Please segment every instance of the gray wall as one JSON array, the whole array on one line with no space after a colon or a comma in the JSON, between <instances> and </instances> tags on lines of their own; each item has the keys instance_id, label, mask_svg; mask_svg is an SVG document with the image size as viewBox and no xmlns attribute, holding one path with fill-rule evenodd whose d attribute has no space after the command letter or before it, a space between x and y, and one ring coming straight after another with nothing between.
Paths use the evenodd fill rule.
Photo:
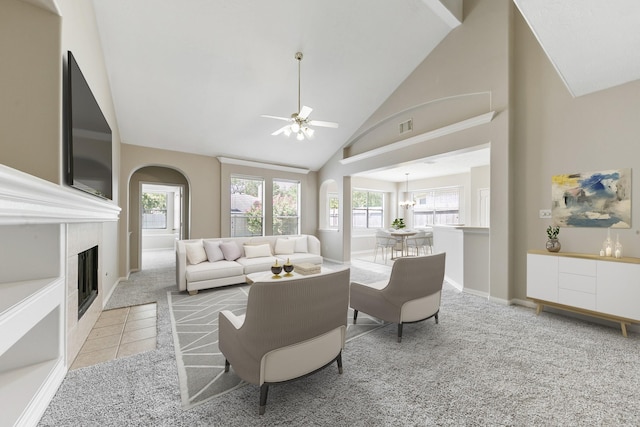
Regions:
<instances>
[{"instance_id":1,"label":"gray wall","mask_svg":"<svg viewBox=\"0 0 640 427\"><path fill-rule=\"evenodd\" d=\"M119 171L120 139L118 126L114 111L93 9L90 1L56 0L62 17L52 12L21 0L2 0L0 4L0 56L3 62L0 71L0 160L3 164L57 184L63 184L63 148L62 131L63 109L63 66L68 50L73 52L92 91L112 130L113 135L114 181L113 204L119 204L118 179ZM102 248L103 291L108 295L117 282L119 270L118 258L119 240L116 231L118 223L104 223L103 229Z\"/></svg>"},{"instance_id":2,"label":"gray wall","mask_svg":"<svg viewBox=\"0 0 640 427\"><path fill-rule=\"evenodd\" d=\"M450 33L355 134L353 144L335 155L320 171L319 182L332 179L338 182L340 194L350 194L350 176L355 173L469 148L491 142L491 185L492 196L491 217L496 227L491 228L491 257L492 297L504 301L511 298L510 243L510 211L512 204L510 197L510 172L509 109L511 21L513 6L509 0L465 0L464 5L464 23ZM382 155L344 165L340 163L341 159L385 145L397 139L390 137L397 128L397 124L411 115L414 119L415 133L433 130L490 111L495 109L496 115L490 123L427 141ZM343 226L337 233L323 233L323 251L332 259L349 260L351 230L348 223ZM350 210L349 200L343 197L343 216L348 217Z\"/></svg>"},{"instance_id":3,"label":"gray wall","mask_svg":"<svg viewBox=\"0 0 640 427\"><path fill-rule=\"evenodd\" d=\"M576 98L571 96L519 12L515 13L514 25L515 45L514 52L514 124L513 128L514 202L514 240L515 266L514 297L524 299L526 295L526 252L530 249L543 249L546 239L545 231L551 220L539 218L539 209L551 209L551 177L558 174L638 167L640 155L640 80ZM598 253L606 234L606 229L592 228L562 228L559 235L563 252L581 252ZM616 230L613 235L619 232L625 255L640 257L640 208L640 174L632 171L632 228Z\"/></svg>"}]
</instances>

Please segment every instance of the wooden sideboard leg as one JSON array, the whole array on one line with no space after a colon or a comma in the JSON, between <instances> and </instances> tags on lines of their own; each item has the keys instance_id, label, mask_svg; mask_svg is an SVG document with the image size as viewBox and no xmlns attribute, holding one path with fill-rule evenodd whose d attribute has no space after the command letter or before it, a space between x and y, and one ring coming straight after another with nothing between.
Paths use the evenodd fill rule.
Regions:
<instances>
[{"instance_id":1,"label":"wooden sideboard leg","mask_svg":"<svg viewBox=\"0 0 640 427\"><path fill-rule=\"evenodd\" d=\"M620 322L622 334L625 338L629 336L627 334L626 323L622 322Z\"/></svg>"},{"instance_id":2,"label":"wooden sideboard leg","mask_svg":"<svg viewBox=\"0 0 640 427\"><path fill-rule=\"evenodd\" d=\"M536 311L536 315L538 315L542 312L543 308L543 304L539 303L537 303Z\"/></svg>"}]
</instances>

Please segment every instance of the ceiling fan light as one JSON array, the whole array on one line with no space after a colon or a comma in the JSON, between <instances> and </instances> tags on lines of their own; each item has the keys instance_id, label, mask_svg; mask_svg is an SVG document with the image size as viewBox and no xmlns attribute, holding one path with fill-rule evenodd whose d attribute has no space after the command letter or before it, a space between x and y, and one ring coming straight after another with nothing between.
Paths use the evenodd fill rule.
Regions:
<instances>
[{"instance_id":1,"label":"ceiling fan light","mask_svg":"<svg viewBox=\"0 0 640 427\"><path fill-rule=\"evenodd\" d=\"M307 127L307 128L303 129L305 130L305 132L309 138L313 137L315 131L312 129Z\"/></svg>"},{"instance_id":2,"label":"ceiling fan light","mask_svg":"<svg viewBox=\"0 0 640 427\"><path fill-rule=\"evenodd\" d=\"M297 140L301 141L304 140L304 136L302 132L298 132L297 135Z\"/></svg>"},{"instance_id":3,"label":"ceiling fan light","mask_svg":"<svg viewBox=\"0 0 640 427\"><path fill-rule=\"evenodd\" d=\"M300 125L296 122L294 122L291 126L291 131L294 133L298 133L300 130Z\"/></svg>"},{"instance_id":4,"label":"ceiling fan light","mask_svg":"<svg viewBox=\"0 0 640 427\"><path fill-rule=\"evenodd\" d=\"M289 137L291 134L292 133L290 127L287 127L284 131L285 136Z\"/></svg>"}]
</instances>

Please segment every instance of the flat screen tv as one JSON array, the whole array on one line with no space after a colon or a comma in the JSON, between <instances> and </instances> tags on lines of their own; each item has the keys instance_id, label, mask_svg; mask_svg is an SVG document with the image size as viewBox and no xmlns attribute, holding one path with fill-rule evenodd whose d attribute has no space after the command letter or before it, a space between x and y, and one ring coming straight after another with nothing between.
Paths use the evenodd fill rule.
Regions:
<instances>
[{"instance_id":1,"label":"flat screen tv","mask_svg":"<svg viewBox=\"0 0 640 427\"><path fill-rule=\"evenodd\" d=\"M64 82L65 106L64 110L65 114L64 132L65 136L65 160L66 181L68 185L91 194L107 199L112 199L112 132L95 98L72 53L69 50Z\"/></svg>"}]
</instances>

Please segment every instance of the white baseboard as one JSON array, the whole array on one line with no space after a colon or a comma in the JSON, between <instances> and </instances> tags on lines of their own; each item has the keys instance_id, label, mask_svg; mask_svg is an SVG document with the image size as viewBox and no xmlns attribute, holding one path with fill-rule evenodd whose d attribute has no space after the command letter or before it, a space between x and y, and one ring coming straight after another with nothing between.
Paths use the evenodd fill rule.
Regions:
<instances>
[{"instance_id":1,"label":"white baseboard","mask_svg":"<svg viewBox=\"0 0 640 427\"><path fill-rule=\"evenodd\" d=\"M462 285L453 280L448 276L445 273L445 281L452 286L458 290L458 291L463 292L464 290Z\"/></svg>"}]
</instances>

